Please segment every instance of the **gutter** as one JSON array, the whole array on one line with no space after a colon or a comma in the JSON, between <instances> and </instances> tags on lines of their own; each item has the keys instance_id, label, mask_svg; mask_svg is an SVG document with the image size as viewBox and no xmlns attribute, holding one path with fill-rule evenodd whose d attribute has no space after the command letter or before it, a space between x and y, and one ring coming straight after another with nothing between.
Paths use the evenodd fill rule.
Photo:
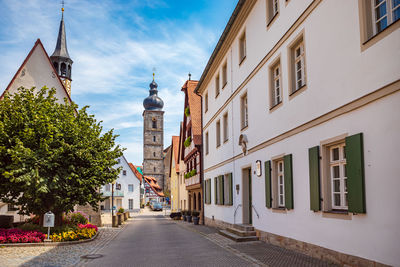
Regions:
<instances>
[{"instance_id":1,"label":"gutter","mask_svg":"<svg viewBox=\"0 0 400 267\"><path fill-rule=\"evenodd\" d=\"M216 56L220 50L222 46L222 45L226 39L228 34L230 31L234 23L246 0L239 0L227 24L209 60L205 68L197 85L194 91L197 94L199 94L199 89L203 82L210 69L210 68L214 61Z\"/></svg>"}]
</instances>

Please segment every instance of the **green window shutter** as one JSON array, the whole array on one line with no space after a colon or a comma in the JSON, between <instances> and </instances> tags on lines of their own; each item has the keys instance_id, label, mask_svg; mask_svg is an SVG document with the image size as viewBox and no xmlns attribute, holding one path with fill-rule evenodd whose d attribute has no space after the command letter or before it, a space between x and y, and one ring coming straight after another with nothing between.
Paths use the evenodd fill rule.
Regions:
<instances>
[{"instance_id":1,"label":"green window shutter","mask_svg":"<svg viewBox=\"0 0 400 267\"><path fill-rule=\"evenodd\" d=\"M229 184L228 182L229 192L229 205L233 205L233 187L232 174L231 172L228 176L228 180Z\"/></svg>"},{"instance_id":2,"label":"green window shutter","mask_svg":"<svg viewBox=\"0 0 400 267\"><path fill-rule=\"evenodd\" d=\"M211 180L212 179L208 180L207 186L207 190L208 204L211 204Z\"/></svg>"},{"instance_id":3,"label":"green window shutter","mask_svg":"<svg viewBox=\"0 0 400 267\"><path fill-rule=\"evenodd\" d=\"M214 180L214 194L215 192L214 196L215 194L214 203L217 204L218 204L217 198L218 194L217 189L217 179L219 178L215 177Z\"/></svg>"},{"instance_id":4,"label":"green window shutter","mask_svg":"<svg viewBox=\"0 0 400 267\"><path fill-rule=\"evenodd\" d=\"M362 133L354 135L345 138L346 145L345 149L346 155L347 184L348 196L348 211L356 213L366 213L365 200L364 170L363 147L363 137Z\"/></svg>"},{"instance_id":5,"label":"green window shutter","mask_svg":"<svg viewBox=\"0 0 400 267\"><path fill-rule=\"evenodd\" d=\"M266 206L267 208L271 208L272 207L271 190L271 161L266 161L265 164L265 192Z\"/></svg>"},{"instance_id":6,"label":"green window shutter","mask_svg":"<svg viewBox=\"0 0 400 267\"><path fill-rule=\"evenodd\" d=\"M285 207L288 209L292 209L294 208L293 201L293 180L292 161L292 154L290 154L284 156L284 172L285 200Z\"/></svg>"},{"instance_id":7,"label":"green window shutter","mask_svg":"<svg viewBox=\"0 0 400 267\"><path fill-rule=\"evenodd\" d=\"M219 177L219 185L220 185L219 187L220 191L219 189L220 199L219 204L222 205L224 204L224 189L223 182L224 176L222 175L220 176Z\"/></svg>"},{"instance_id":8,"label":"green window shutter","mask_svg":"<svg viewBox=\"0 0 400 267\"><path fill-rule=\"evenodd\" d=\"M314 146L316 147L309 148L309 172L310 194L310 209L314 211L318 211L321 209L320 204L320 165L319 146Z\"/></svg>"}]
</instances>

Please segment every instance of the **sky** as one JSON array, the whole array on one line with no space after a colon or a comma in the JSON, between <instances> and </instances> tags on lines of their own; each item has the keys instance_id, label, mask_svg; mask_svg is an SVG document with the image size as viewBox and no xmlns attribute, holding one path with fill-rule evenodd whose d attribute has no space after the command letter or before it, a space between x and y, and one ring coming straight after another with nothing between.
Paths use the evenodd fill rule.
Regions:
<instances>
[{"instance_id":1,"label":"sky","mask_svg":"<svg viewBox=\"0 0 400 267\"><path fill-rule=\"evenodd\" d=\"M155 69L155 79L158 84L159 96L164 100L164 147L170 146L172 135L179 135L179 124L183 117L184 95L181 88L191 72L193 81L199 79L237 3L237 0L195 0L191 1L157 0L65 0L65 8L64 17L69 55L74 62L72 66L72 99L81 107L89 105L89 113L94 114L98 121L102 121L104 131L112 129L118 134L117 143L126 148L124 154L128 161L137 164L142 164L143 156L142 142L143 138L143 99L148 96L149 84L152 80L152 74ZM61 0L0 0L0 93L5 89L38 38L40 38L48 54L52 54L55 48L61 15Z\"/></svg>"}]
</instances>

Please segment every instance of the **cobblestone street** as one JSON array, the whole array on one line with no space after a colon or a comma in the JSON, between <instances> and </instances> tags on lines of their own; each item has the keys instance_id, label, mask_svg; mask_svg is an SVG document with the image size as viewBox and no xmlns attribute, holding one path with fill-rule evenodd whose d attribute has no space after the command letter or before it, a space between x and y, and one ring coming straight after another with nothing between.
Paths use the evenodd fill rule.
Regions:
<instances>
[{"instance_id":1,"label":"cobblestone street","mask_svg":"<svg viewBox=\"0 0 400 267\"><path fill-rule=\"evenodd\" d=\"M292 251L258 241L243 243L237 243L220 235L217 229L201 225L195 225L181 221L172 221L161 212L156 213L146 210L132 218L122 228L113 228L105 227L101 228L98 237L92 242L73 245L60 246L12 247L0 247L0 267L29 266L97 266L241 266L335 266L326 262ZM89 254L96 254L100 257L96 259L86 259L81 257Z\"/></svg>"}]
</instances>

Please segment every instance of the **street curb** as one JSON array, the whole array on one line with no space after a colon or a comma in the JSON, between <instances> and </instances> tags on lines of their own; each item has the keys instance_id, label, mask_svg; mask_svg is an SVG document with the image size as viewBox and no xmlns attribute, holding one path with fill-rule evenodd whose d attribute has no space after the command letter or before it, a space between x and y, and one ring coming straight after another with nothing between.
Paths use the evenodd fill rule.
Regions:
<instances>
[{"instance_id":1,"label":"street curb","mask_svg":"<svg viewBox=\"0 0 400 267\"><path fill-rule=\"evenodd\" d=\"M222 248L245 260L254 264L257 266L260 266L269 267L269 266L246 254L241 252L238 250L229 246L226 246L219 243L213 239L208 236L208 234L202 233L202 232L186 226L182 223L182 227L186 229L199 234L203 236L208 240L212 242ZM178 224L179 220L177 221L170 219L172 221L177 224ZM220 228L209 226L208 227L219 229Z\"/></svg>"},{"instance_id":2,"label":"street curb","mask_svg":"<svg viewBox=\"0 0 400 267\"><path fill-rule=\"evenodd\" d=\"M99 233L99 231L97 231L95 235L92 238L88 239L73 241L56 242L52 242L28 243L6 243L0 244L0 248L3 247L49 247L47 246L54 247L63 246L72 245L90 242L96 239Z\"/></svg>"}]
</instances>

